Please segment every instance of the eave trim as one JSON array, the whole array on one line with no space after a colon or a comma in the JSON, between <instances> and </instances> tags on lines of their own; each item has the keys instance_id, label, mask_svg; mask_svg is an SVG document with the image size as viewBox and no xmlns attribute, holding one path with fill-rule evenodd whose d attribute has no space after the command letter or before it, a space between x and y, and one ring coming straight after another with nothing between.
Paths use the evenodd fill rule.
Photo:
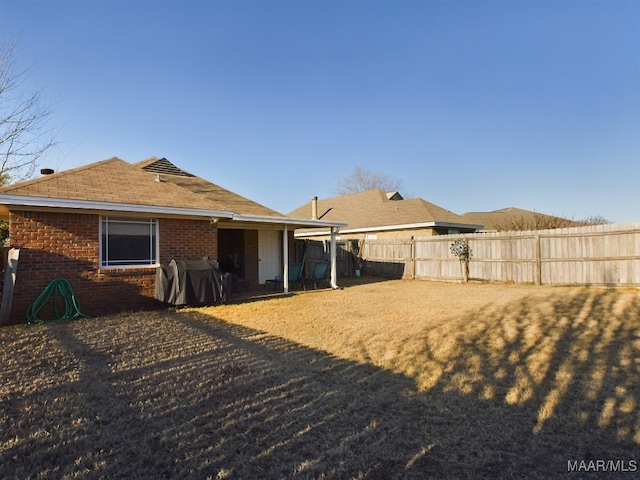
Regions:
<instances>
[{"instance_id":1,"label":"eave trim","mask_svg":"<svg viewBox=\"0 0 640 480\"><path fill-rule=\"evenodd\" d=\"M83 200L67 199L52 197L43 197L0 194L0 203L7 206L18 207L59 208L98 211L109 211L165 215L173 215L195 217L211 218L215 217L232 219L233 212L220 210L161 206L106 202Z\"/></svg>"},{"instance_id":2,"label":"eave trim","mask_svg":"<svg viewBox=\"0 0 640 480\"><path fill-rule=\"evenodd\" d=\"M233 221L259 223L280 224L300 228L308 227L313 228L319 228L323 227L336 228L347 226L347 223L327 221L286 217L263 216L257 215L233 214Z\"/></svg>"},{"instance_id":3,"label":"eave trim","mask_svg":"<svg viewBox=\"0 0 640 480\"><path fill-rule=\"evenodd\" d=\"M485 227L482 225L477 225L442 222L423 222L421 223L391 225L345 229L340 230L340 234L366 233L399 230L410 230L422 228L458 228L479 230ZM329 235L331 231L315 231L313 232L301 232L293 234L297 237L324 236Z\"/></svg>"}]
</instances>

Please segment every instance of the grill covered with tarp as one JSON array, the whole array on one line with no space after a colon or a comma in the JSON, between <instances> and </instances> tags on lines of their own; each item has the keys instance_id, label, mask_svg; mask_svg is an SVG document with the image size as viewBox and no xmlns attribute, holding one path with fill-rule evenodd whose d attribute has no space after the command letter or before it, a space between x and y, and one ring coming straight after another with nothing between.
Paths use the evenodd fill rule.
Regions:
<instances>
[{"instance_id":1,"label":"grill covered with tarp","mask_svg":"<svg viewBox=\"0 0 640 480\"><path fill-rule=\"evenodd\" d=\"M226 303L231 287L231 274L222 272L219 268L218 262L204 259L202 260L173 260L166 266L158 266L156 270L155 299L163 303L176 306L191 305L214 305L220 303Z\"/></svg>"}]
</instances>

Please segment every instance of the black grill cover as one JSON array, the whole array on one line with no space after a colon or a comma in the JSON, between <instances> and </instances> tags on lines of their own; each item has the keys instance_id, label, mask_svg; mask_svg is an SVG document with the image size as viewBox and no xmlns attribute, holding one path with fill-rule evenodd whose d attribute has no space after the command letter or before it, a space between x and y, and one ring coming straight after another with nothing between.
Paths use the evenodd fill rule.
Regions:
<instances>
[{"instance_id":1,"label":"black grill cover","mask_svg":"<svg viewBox=\"0 0 640 480\"><path fill-rule=\"evenodd\" d=\"M173 260L166 266L158 266L156 272L155 298L163 303L177 306L188 305L214 305L218 303L225 303L231 286L231 273L221 273L217 262L204 259L202 260Z\"/></svg>"}]
</instances>

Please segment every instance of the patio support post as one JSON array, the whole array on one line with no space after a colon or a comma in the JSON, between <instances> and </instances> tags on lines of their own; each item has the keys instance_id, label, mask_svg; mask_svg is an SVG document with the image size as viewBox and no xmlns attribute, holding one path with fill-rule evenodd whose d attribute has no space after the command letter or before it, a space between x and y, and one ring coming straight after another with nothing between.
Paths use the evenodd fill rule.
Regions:
<instances>
[{"instance_id":1,"label":"patio support post","mask_svg":"<svg viewBox=\"0 0 640 480\"><path fill-rule=\"evenodd\" d=\"M337 280L337 266L336 245L336 241L337 227L331 227L330 253L330 263L331 267L330 276L330 284L333 289L338 289Z\"/></svg>"},{"instance_id":2,"label":"patio support post","mask_svg":"<svg viewBox=\"0 0 640 480\"><path fill-rule=\"evenodd\" d=\"M288 229L285 223L283 233L283 281L284 293L287 294L289 290L289 284L288 267L289 263L288 246Z\"/></svg>"}]
</instances>

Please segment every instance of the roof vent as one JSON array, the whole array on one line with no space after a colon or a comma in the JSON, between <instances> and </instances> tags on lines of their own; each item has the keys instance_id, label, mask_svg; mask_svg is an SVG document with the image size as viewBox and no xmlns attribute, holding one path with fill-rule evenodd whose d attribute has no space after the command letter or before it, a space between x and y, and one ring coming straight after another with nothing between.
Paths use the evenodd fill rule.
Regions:
<instances>
[{"instance_id":1,"label":"roof vent","mask_svg":"<svg viewBox=\"0 0 640 480\"><path fill-rule=\"evenodd\" d=\"M400 200L404 200L404 199L401 194L397 191L393 191L395 192L387 192L386 195L388 199L389 200L393 201Z\"/></svg>"},{"instance_id":2,"label":"roof vent","mask_svg":"<svg viewBox=\"0 0 640 480\"><path fill-rule=\"evenodd\" d=\"M54 170L49 168L42 168L40 171L41 174L44 175L50 175L54 173Z\"/></svg>"},{"instance_id":3,"label":"roof vent","mask_svg":"<svg viewBox=\"0 0 640 480\"><path fill-rule=\"evenodd\" d=\"M150 164L142 168L144 170L151 173L167 175L172 175L186 177L193 177L194 175L184 171L177 167L165 158L161 158Z\"/></svg>"}]
</instances>

